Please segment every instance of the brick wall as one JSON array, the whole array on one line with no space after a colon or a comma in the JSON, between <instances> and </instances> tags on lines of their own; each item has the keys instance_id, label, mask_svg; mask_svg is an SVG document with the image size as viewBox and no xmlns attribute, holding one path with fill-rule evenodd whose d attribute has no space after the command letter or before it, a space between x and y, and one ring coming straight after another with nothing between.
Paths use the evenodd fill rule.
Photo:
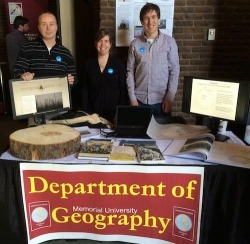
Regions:
<instances>
[{"instance_id":1,"label":"brick wall","mask_svg":"<svg viewBox=\"0 0 250 244\"><path fill-rule=\"evenodd\" d=\"M194 117L188 114L181 114L182 98L182 93L183 79L185 75L215 78L235 78L250 81L250 0L182 0L175 0L174 24L173 35L177 42L179 49L179 53L181 68L180 81L174 105L173 111L175 115L183 115L189 123L194 123ZM115 0L101 0L101 8L100 13L101 23L101 27L109 29L114 35L115 17ZM216 41L207 41L207 32L209 28L216 28ZM114 48L113 52L117 55L125 59L127 54L127 48Z\"/></svg>"},{"instance_id":2,"label":"brick wall","mask_svg":"<svg viewBox=\"0 0 250 244\"><path fill-rule=\"evenodd\" d=\"M183 77L187 75L202 77L231 78L236 78L250 82L250 0L175 0L174 24L173 35L178 43L181 68L180 81L173 109L175 115L181 115ZM115 35L115 0L92 0L96 6L100 6L100 27L109 29L114 39ZM5 45L6 25L5 20L4 1L0 0L0 62L7 61ZM128 47L112 48L113 55L120 57L126 62ZM207 32L209 28L216 28L216 41L207 41ZM194 122L194 117L188 114L183 114L187 121ZM99 21L99 17L94 19ZM98 11L99 7L94 9Z\"/></svg>"}]
</instances>

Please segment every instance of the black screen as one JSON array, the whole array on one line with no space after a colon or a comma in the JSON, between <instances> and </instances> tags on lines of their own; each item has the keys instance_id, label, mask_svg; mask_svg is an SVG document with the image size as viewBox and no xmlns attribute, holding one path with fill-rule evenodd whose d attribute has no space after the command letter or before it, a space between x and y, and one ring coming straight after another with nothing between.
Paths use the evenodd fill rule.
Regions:
<instances>
[{"instance_id":1,"label":"black screen","mask_svg":"<svg viewBox=\"0 0 250 244\"><path fill-rule=\"evenodd\" d=\"M116 119L116 127L120 127L118 128L125 127L140 127L147 128L149 124L151 117L151 110L149 107L137 106L117 106Z\"/></svg>"}]
</instances>

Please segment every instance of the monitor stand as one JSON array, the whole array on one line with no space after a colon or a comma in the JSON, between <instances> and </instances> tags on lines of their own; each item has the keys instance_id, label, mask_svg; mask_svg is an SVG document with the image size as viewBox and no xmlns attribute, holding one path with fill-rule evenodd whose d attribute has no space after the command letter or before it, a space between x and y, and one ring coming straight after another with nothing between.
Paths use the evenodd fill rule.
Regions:
<instances>
[{"instance_id":1,"label":"monitor stand","mask_svg":"<svg viewBox=\"0 0 250 244\"><path fill-rule=\"evenodd\" d=\"M216 135L217 134L220 121L221 120L217 118L204 116L203 119L203 125L207 126L210 130L212 134Z\"/></svg>"},{"instance_id":2,"label":"monitor stand","mask_svg":"<svg viewBox=\"0 0 250 244\"><path fill-rule=\"evenodd\" d=\"M46 124L46 115L44 114L40 114L42 115L35 116L34 119L35 123L38 125Z\"/></svg>"},{"instance_id":3,"label":"monitor stand","mask_svg":"<svg viewBox=\"0 0 250 244\"><path fill-rule=\"evenodd\" d=\"M35 114L34 116L29 118L28 121L28 127L36 126L41 125L48 123L48 121L57 116L62 115L68 111L59 111L61 112L53 113L43 113Z\"/></svg>"},{"instance_id":4,"label":"monitor stand","mask_svg":"<svg viewBox=\"0 0 250 244\"><path fill-rule=\"evenodd\" d=\"M215 137L215 141L219 141L224 142L226 141L231 138L225 135L221 134L218 133L219 123L220 125L220 120L219 118L209 117L204 116L203 119L203 125L206 125L211 131L211 132Z\"/></svg>"},{"instance_id":5,"label":"monitor stand","mask_svg":"<svg viewBox=\"0 0 250 244\"><path fill-rule=\"evenodd\" d=\"M35 117L30 117L28 120L28 127L31 127L41 125L46 124L46 114L41 114L37 115L33 116Z\"/></svg>"}]
</instances>

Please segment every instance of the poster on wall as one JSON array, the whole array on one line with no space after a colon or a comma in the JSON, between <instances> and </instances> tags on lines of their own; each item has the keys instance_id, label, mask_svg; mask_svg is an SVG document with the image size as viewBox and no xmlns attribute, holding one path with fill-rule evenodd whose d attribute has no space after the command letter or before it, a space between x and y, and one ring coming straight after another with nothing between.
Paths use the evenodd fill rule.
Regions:
<instances>
[{"instance_id":1,"label":"poster on wall","mask_svg":"<svg viewBox=\"0 0 250 244\"><path fill-rule=\"evenodd\" d=\"M118 165L102 165L88 164L76 165L32 163L21 163L20 168L22 192L28 239L28 244L35 244L54 239L88 239L100 241L121 241L132 243L156 244L163 243L173 243L192 244L199 243L204 173L204 167L166 166Z\"/></svg>"},{"instance_id":2,"label":"poster on wall","mask_svg":"<svg viewBox=\"0 0 250 244\"><path fill-rule=\"evenodd\" d=\"M19 3L11 2L7 5L9 5L9 16L10 24L13 24L14 23L14 19L18 16L23 16L23 14L22 3Z\"/></svg>"},{"instance_id":3,"label":"poster on wall","mask_svg":"<svg viewBox=\"0 0 250 244\"><path fill-rule=\"evenodd\" d=\"M146 0L116 0L116 46L129 46L132 40L140 36L143 32L143 28L139 17L141 8L149 1ZM161 15L160 19L159 28L162 32L168 35L172 36L173 27L174 5L174 0L152 0L151 3L155 3L160 7Z\"/></svg>"},{"instance_id":4,"label":"poster on wall","mask_svg":"<svg viewBox=\"0 0 250 244\"><path fill-rule=\"evenodd\" d=\"M8 31L11 32L14 28L13 23L16 16L20 16L20 15L25 17L28 18L30 27L29 32L24 35L30 40L37 38L39 32L37 27L38 25L38 17L40 13L48 9L48 4L49 0L37 1L39 0L20 0L17 2L12 1L14 0L5 0L5 9L8 26Z\"/></svg>"}]
</instances>

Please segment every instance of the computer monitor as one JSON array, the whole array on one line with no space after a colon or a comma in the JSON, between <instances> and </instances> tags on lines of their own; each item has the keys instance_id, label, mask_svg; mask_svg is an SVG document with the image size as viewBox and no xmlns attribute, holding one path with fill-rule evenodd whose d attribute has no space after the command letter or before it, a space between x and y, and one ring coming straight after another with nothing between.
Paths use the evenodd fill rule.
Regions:
<instances>
[{"instance_id":1,"label":"computer monitor","mask_svg":"<svg viewBox=\"0 0 250 244\"><path fill-rule=\"evenodd\" d=\"M19 79L13 79L9 80L9 83L11 99L13 118L17 120L22 119L33 117L35 118L37 124L41 124L45 123L45 119L47 114L57 114L63 111L68 111L71 107L70 89L68 82L67 77L48 77L44 78L36 78L30 81L26 81Z\"/></svg>"},{"instance_id":2,"label":"computer monitor","mask_svg":"<svg viewBox=\"0 0 250 244\"><path fill-rule=\"evenodd\" d=\"M182 112L190 113L199 115L203 116L206 125L210 128L212 132L217 132L218 127L220 120L232 121L243 125L247 125L250 121L250 115L249 111L250 101L250 82L248 81L233 80L215 79L193 77L189 76L184 77L183 91L182 108Z\"/></svg>"},{"instance_id":3,"label":"computer monitor","mask_svg":"<svg viewBox=\"0 0 250 244\"><path fill-rule=\"evenodd\" d=\"M126 137L143 138L148 137L146 133L149 124L152 116L152 112L150 107L148 106L135 106L117 105L116 113L115 134L118 137Z\"/></svg>"}]
</instances>

